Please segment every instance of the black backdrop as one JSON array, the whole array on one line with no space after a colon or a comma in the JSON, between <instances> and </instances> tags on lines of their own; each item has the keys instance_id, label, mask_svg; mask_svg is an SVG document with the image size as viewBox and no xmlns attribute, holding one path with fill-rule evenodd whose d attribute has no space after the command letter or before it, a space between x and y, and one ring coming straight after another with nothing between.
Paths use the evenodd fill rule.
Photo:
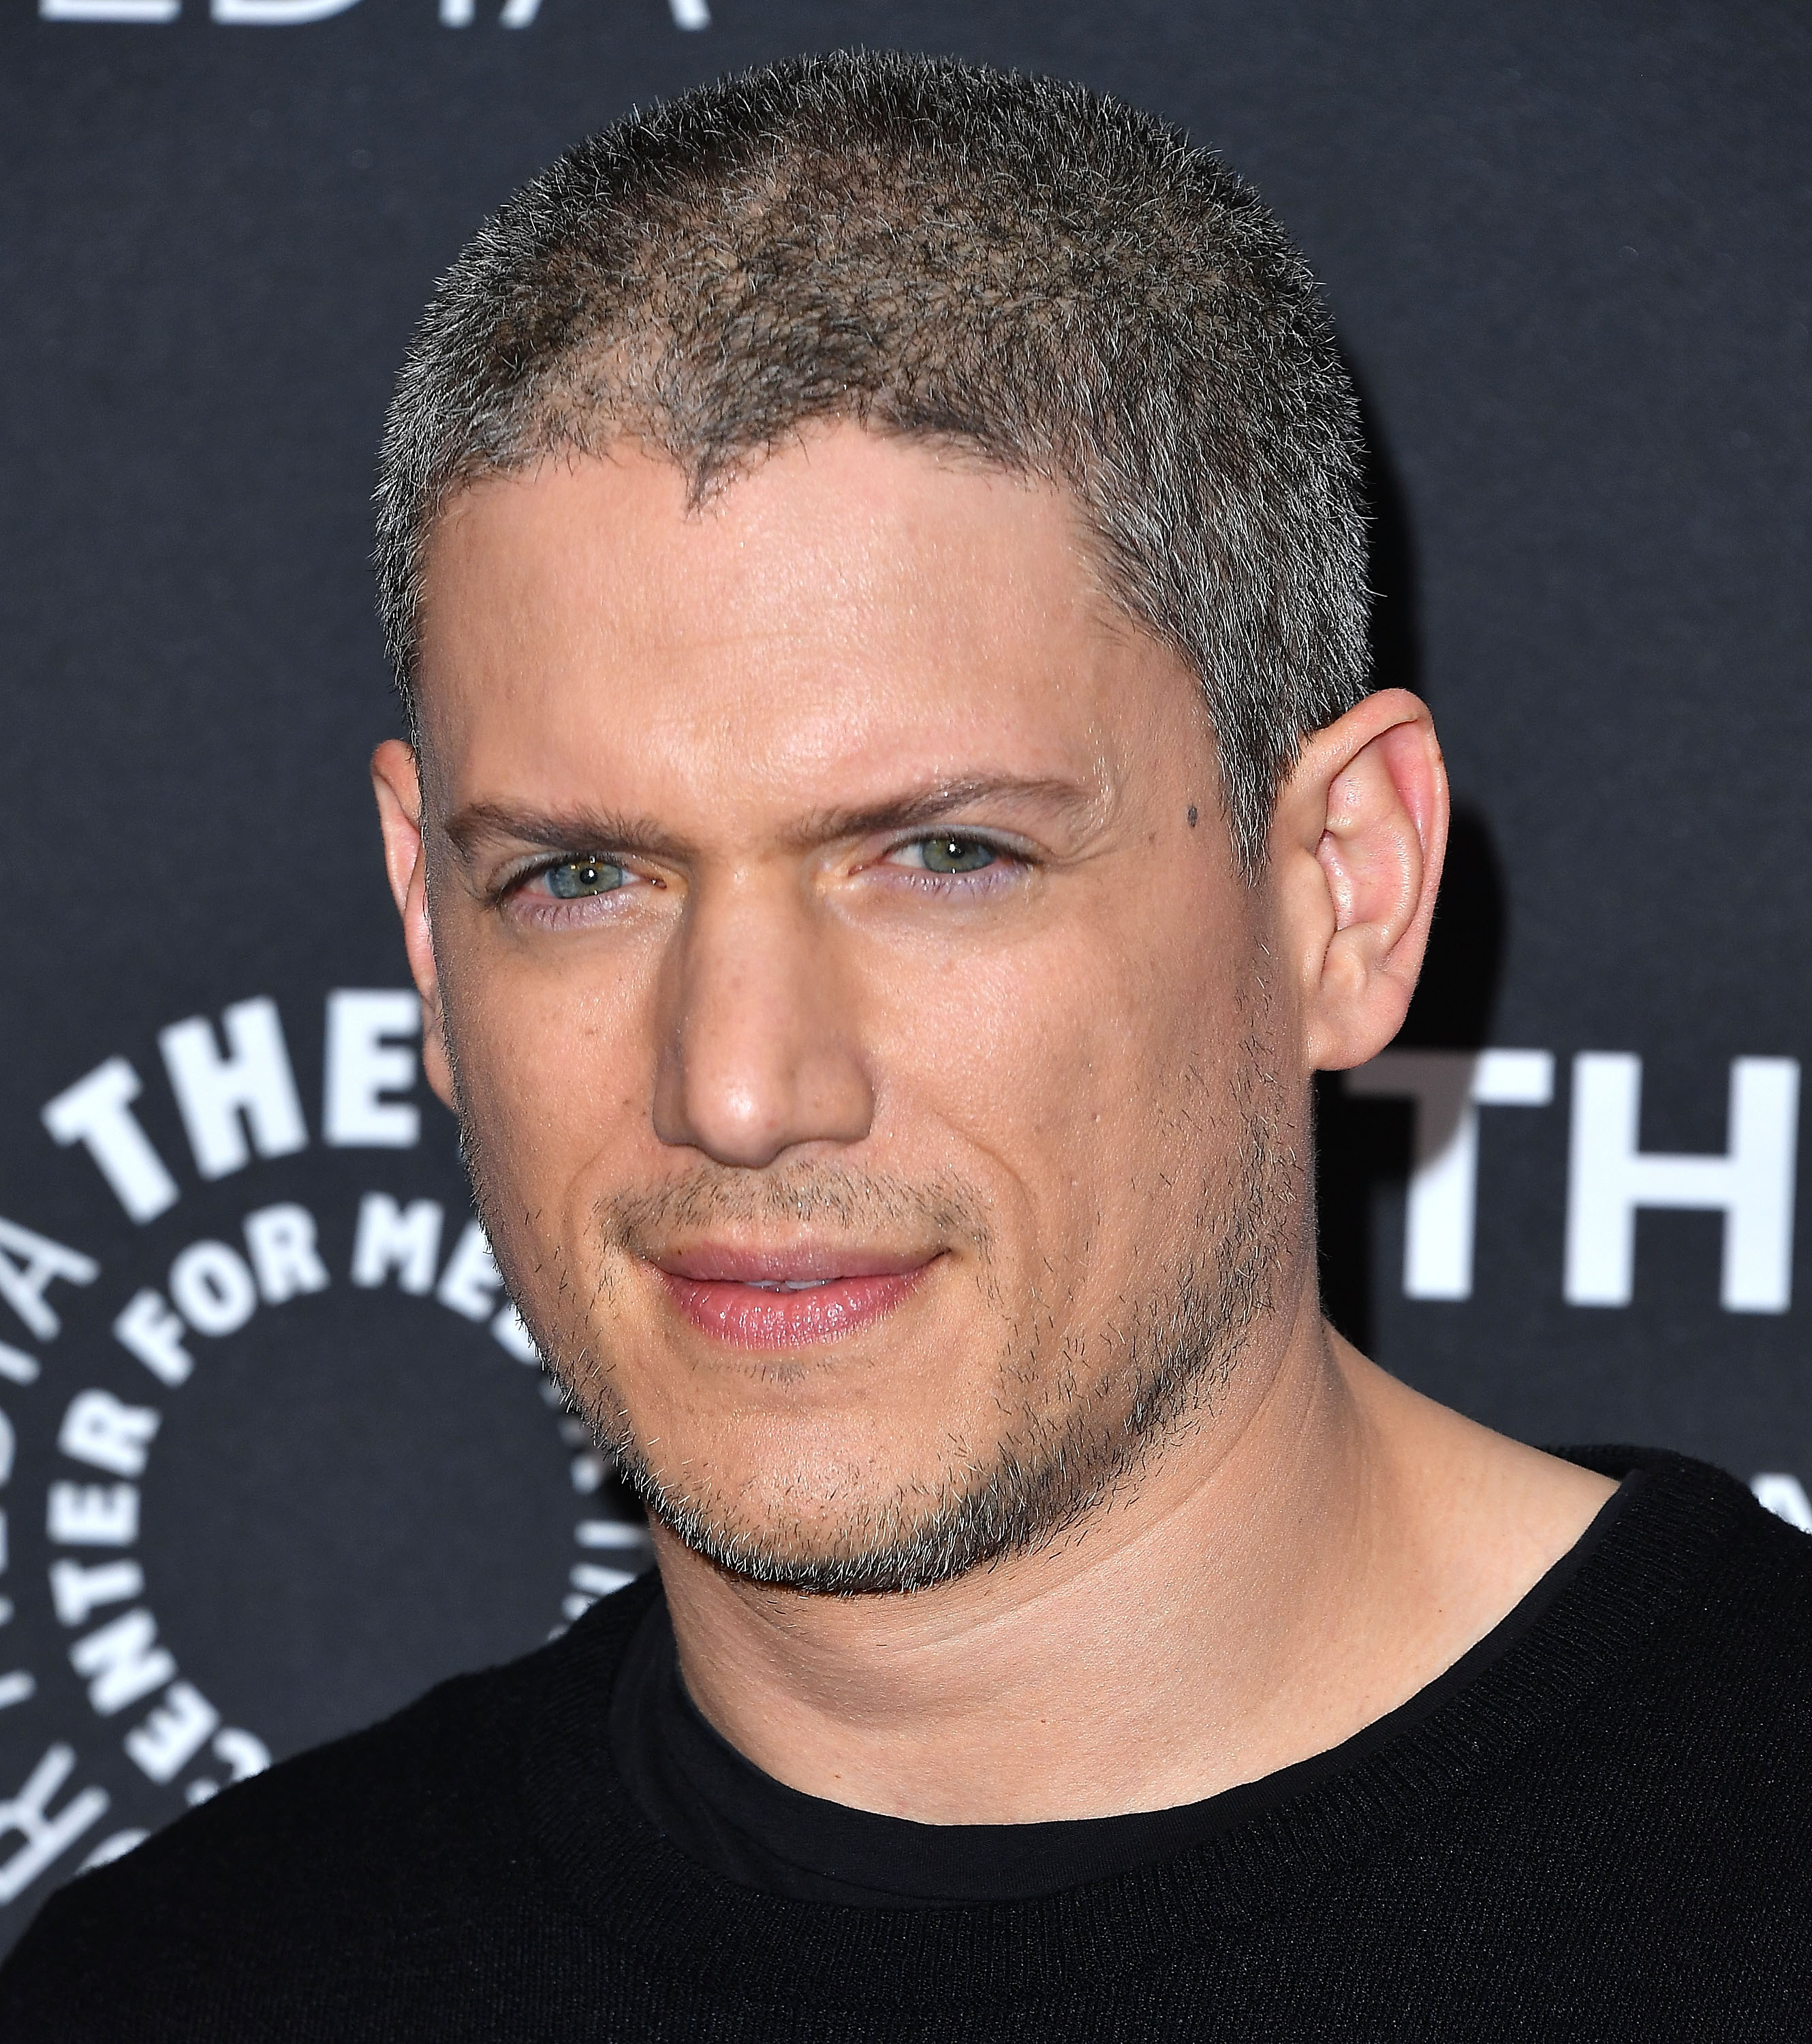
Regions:
<instances>
[{"instance_id":1,"label":"black backdrop","mask_svg":"<svg viewBox=\"0 0 1812 2044\"><path fill-rule=\"evenodd\" d=\"M447 1120L422 1090L393 1003L328 1001L406 984L369 813L363 762L393 723L369 597L367 490L386 382L428 286L485 210L566 144L629 106L749 61L854 41L927 48L1081 76L1179 119L1255 179L1323 275L1372 428L1380 669L1434 701L1462 810L1428 986L1395 1058L1324 1094L1326 1285L1338 1319L1409 1380L1528 1439L1644 1439L1704 1453L1802 1514L1812 1466L1806 1269L1792 1220L1798 1062L1806 1045L1806 511L1812 485L1812 29L1797 6L1649 0L1282 0L1103 6L708 0L13 0L0 36L6 491L0 498L0 820L6 848L0 1002L0 1466L7 1533L0 1678L0 1939L13 1936L50 1885L251 1767L375 1716L445 1673L528 1648L639 1559L622 1505L513 1350L470 1219Z\"/></svg>"}]
</instances>

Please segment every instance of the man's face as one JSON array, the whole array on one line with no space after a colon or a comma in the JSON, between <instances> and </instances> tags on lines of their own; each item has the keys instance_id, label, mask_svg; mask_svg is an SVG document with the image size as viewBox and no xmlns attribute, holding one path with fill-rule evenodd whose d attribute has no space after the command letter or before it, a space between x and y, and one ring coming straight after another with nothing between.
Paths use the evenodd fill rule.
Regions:
<instances>
[{"instance_id":1,"label":"man's face","mask_svg":"<svg viewBox=\"0 0 1812 2044\"><path fill-rule=\"evenodd\" d=\"M1100 596L1068 499L943 453L839 425L774 454L697 511L671 463L630 448L473 487L455 501L432 542L424 616L424 825L435 972L469 1153L498 1256L543 1349L666 1520L700 1549L760 1577L827 1588L899 1588L954 1573L1067 1523L1133 1464L1154 1432L1209 1403L1285 1262L1302 1254L1302 1075L1284 989L1265 991L1265 895L1238 878L1219 809L1212 736L1193 679Z\"/></svg>"}]
</instances>

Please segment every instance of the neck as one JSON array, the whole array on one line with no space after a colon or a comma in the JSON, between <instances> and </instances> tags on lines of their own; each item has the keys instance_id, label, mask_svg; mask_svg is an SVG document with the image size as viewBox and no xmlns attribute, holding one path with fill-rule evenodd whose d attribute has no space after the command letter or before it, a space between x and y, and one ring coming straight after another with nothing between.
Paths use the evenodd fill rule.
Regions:
<instances>
[{"instance_id":1,"label":"neck","mask_svg":"<svg viewBox=\"0 0 1812 2044\"><path fill-rule=\"evenodd\" d=\"M831 1597L777 1590L728 1577L658 1530L657 1550L689 1692L720 1734L762 1770L807 1794L925 1823L1000 1823L1112 1815L1196 1800L1330 1747L1411 1695L1492 1626L1582 1531L1608 1489L1603 1481L1499 1439L1394 1384L1331 1332L1307 1301L1265 1368L1238 1374L1221 1410L1176 1438L1087 1521L1048 1546L914 1595Z\"/></svg>"}]
</instances>

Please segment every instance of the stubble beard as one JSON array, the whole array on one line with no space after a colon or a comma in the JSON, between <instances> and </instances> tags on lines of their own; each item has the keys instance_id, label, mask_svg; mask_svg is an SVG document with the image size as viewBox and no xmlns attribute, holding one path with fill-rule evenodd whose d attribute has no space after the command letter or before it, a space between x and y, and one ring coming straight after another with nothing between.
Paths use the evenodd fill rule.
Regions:
<instances>
[{"instance_id":1,"label":"stubble beard","mask_svg":"<svg viewBox=\"0 0 1812 2044\"><path fill-rule=\"evenodd\" d=\"M981 1197L956 1181L926 1186L820 1164L752 1171L703 1166L655 1193L607 1197L596 1209L597 1269L680 1225L708 1234L712 1223L832 1221L855 1239L960 1240L972 1255L1003 1331L992 1406L1017 1415L993 1441L848 1506L836 1521L752 1523L706 1471L681 1481L658 1471L617 1392L606 1338L611 1312L608 1278L597 1278L582 1324L562 1327L506 1267L505 1281L553 1378L650 1516L720 1570L752 1583L820 1595L898 1594L927 1589L1004 1559L1045 1548L1103 1510L1174 1443L1211 1419L1256 1330L1273 1317L1292 1225L1303 1220L1307 1178L1294 1146L1276 1144L1276 1078L1266 1049L1249 1042L1231 1105L1236 1133L1220 1184L1201 1187L1201 1229L1193 1244L1085 1338L1073 1329L1051 1348L1017 1327L990 1284L991 1239ZM506 1263L508 1231L498 1227L493 1174L461 1101L461 1147L481 1216Z\"/></svg>"}]
</instances>

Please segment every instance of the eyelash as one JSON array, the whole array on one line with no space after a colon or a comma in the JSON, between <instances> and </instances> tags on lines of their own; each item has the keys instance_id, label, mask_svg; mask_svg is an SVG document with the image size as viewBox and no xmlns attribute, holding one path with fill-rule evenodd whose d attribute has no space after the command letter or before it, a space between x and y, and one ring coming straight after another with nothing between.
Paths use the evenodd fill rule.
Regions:
<instances>
[{"instance_id":1,"label":"eyelash","mask_svg":"<svg viewBox=\"0 0 1812 2044\"><path fill-rule=\"evenodd\" d=\"M973 895L995 891L1029 869L1035 862L1027 855L985 834L953 830L919 834L900 840L882 853L872 864L905 876L905 884L920 893ZM946 873L927 867L894 863L896 855L916 847L941 842L957 842L985 848L993 855L989 863L968 872Z\"/></svg>"},{"instance_id":2,"label":"eyelash","mask_svg":"<svg viewBox=\"0 0 1812 2044\"><path fill-rule=\"evenodd\" d=\"M493 893L493 903L543 928L558 928L595 920L600 904L609 902L615 894L639 891L639 886L662 886L662 882L647 880L620 861L603 855L563 854L545 858L509 874L499 882ZM586 863L617 868L626 878L618 886L599 893L565 897L531 893L534 882L562 867Z\"/></svg>"},{"instance_id":3,"label":"eyelash","mask_svg":"<svg viewBox=\"0 0 1812 2044\"><path fill-rule=\"evenodd\" d=\"M897 841L858 870L886 870L918 894L974 896L994 891L1031 868L1036 862L1027 854L981 833L951 831L918 834ZM567 854L549 856L503 878L493 896L498 906L516 903L516 913L544 928L564 928L576 921L591 921L598 912L596 905L609 901L613 896L665 885L658 879L650 880L620 861L601 854ZM564 897L529 893L534 882L562 867L588 862L617 868L626 875L624 883L600 893ZM989 863L968 872L946 872L895 863L898 853L942 840L983 847L993 855Z\"/></svg>"}]
</instances>

